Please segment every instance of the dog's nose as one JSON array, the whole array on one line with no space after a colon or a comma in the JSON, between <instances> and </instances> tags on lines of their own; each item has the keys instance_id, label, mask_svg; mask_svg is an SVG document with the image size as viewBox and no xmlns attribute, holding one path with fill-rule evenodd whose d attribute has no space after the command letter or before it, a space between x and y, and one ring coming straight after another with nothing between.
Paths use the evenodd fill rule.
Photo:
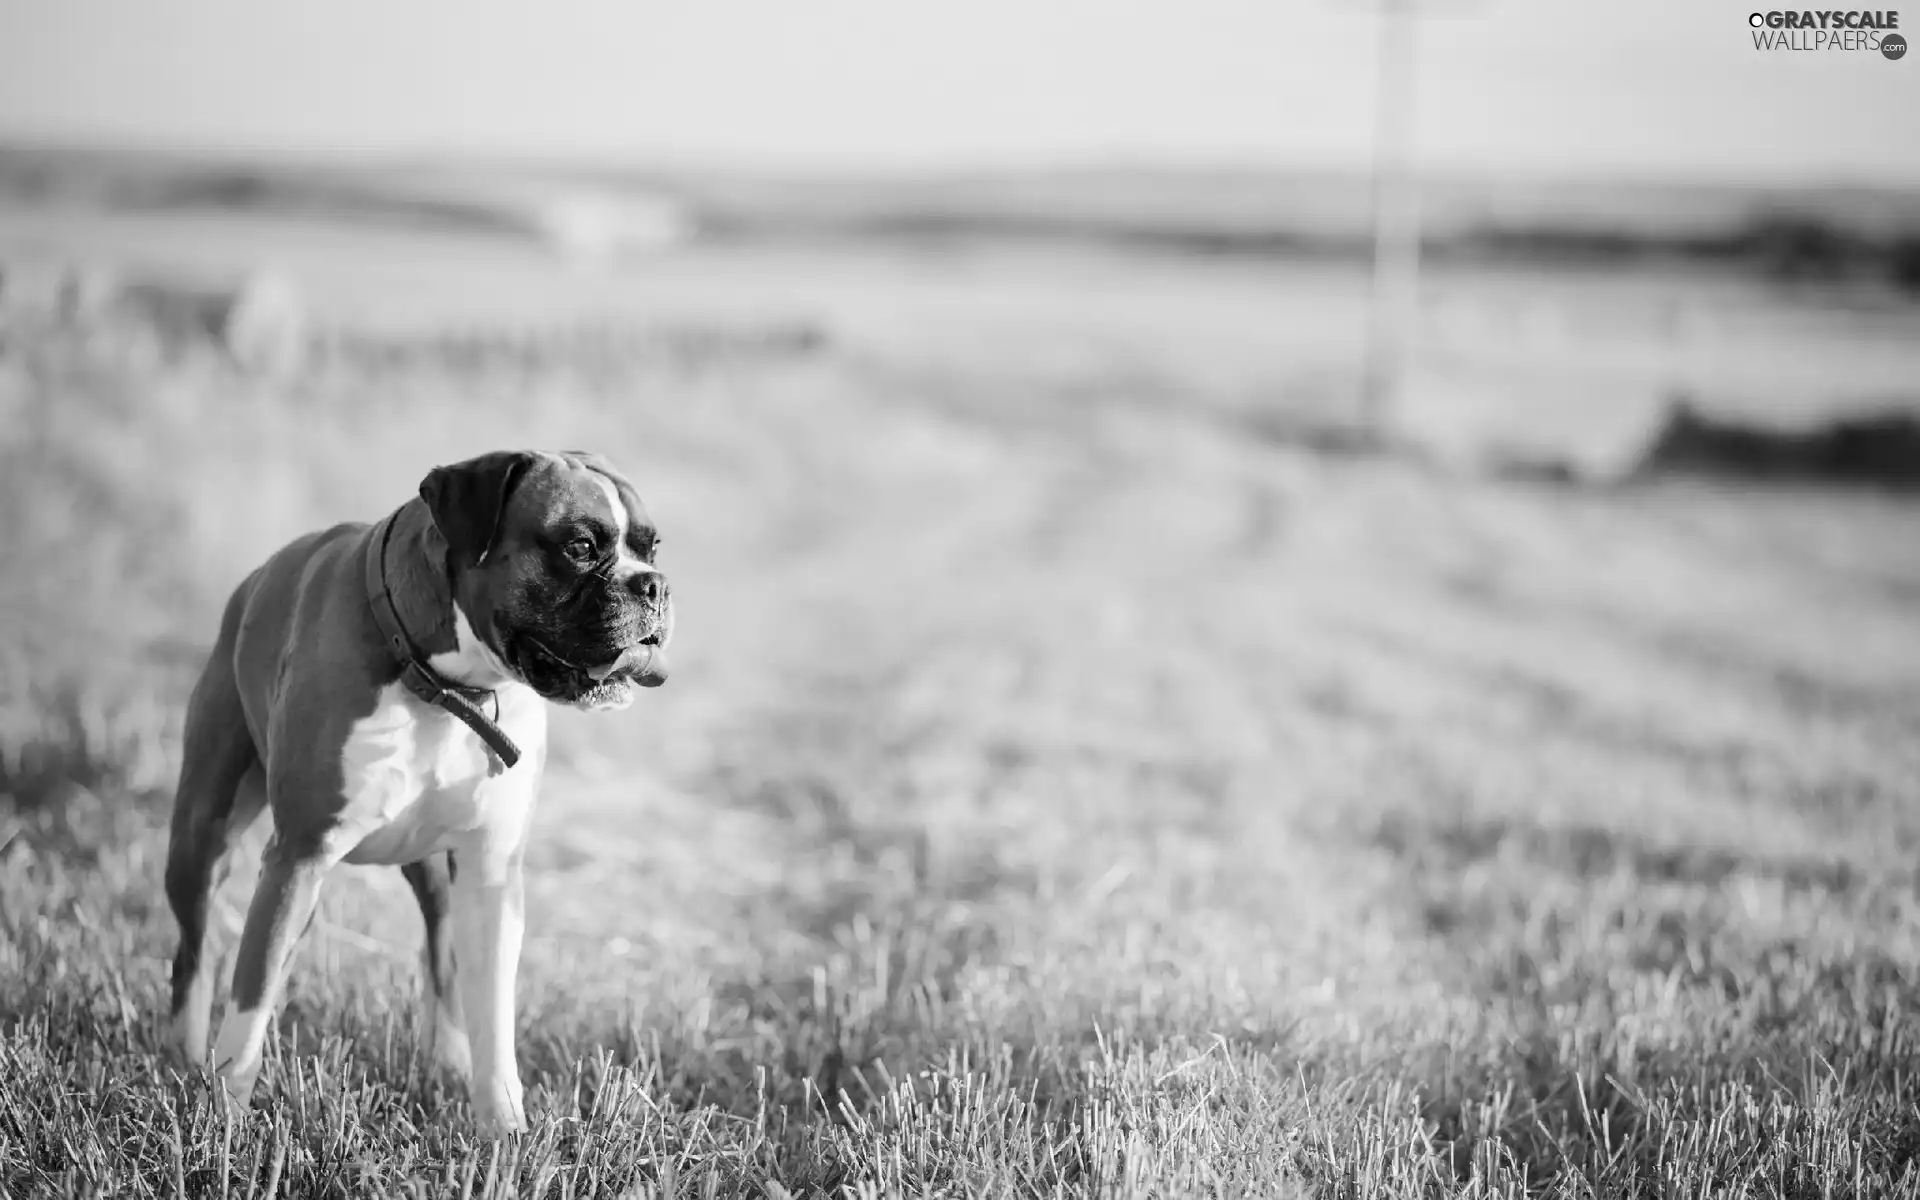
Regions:
<instances>
[{"instance_id":1,"label":"dog's nose","mask_svg":"<svg viewBox=\"0 0 1920 1200\"><path fill-rule=\"evenodd\" d=\"M665 601L668 591L667 582L664 575L656 571L647 570L638 572L629 580L629 585L640 600L650 606L657 606Z\"/></svg>"}]
</instances>

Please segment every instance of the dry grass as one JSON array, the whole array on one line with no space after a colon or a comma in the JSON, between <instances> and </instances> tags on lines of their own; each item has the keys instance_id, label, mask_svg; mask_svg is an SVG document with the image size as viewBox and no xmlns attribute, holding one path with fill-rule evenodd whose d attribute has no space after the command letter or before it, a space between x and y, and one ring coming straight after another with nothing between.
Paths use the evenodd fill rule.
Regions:
<instances>
[{"instance_id":1,"label":"dry grass","mask_svg":"<svg viewBox=\"0 0 1920 1200\"><path fill-rule=\"evenodd\" d=\"M7 654L0 849L0 1193L23 1196L468 1195L1877 1195L1920 1192L1914 780L1920 779L1920 512L1874 495L1752 494L1677 485L1602 493L1489 485L1287 448L1180 396L1178 379L1083 378L961 348L968 372L910 350L639 355L471 369L449 355L326 364L278 384L232 373L203 349L142 348L129 330L43 332L6 341L0 373L0 530ZM390 508L431 463L500 444L596 444L632 467L664 528L682 614L675 683L620 717L560 719L533 866L520 1036L535 1129L497 1148L468 1139L458 1089L422 1070L410 1025L416 917L396 871L342 870L307 946L256 1111L236 1126L164 1056L157 1017L172 929L157 885L173 711L226 588L261 554L298 529Z\"/></svg>"}]
</instances>

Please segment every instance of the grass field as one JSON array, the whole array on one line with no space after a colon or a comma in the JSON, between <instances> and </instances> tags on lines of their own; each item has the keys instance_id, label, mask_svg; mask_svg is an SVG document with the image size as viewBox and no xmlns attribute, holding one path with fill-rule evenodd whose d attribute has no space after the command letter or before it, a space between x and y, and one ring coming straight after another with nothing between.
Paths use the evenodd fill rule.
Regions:
<instances>
[{"instance_id":1,"label":"grass field","mask_svg":"<svg viewBox=\"0 0 1920 1200\"><path fill-rule=\"evenodd\" d=\"M555 302L524 263L413 280L376 255L349 281L332 248L293 263L321 301L422 349L389 356L338 354L285 377L254 376L111 323L12 331L0 343L0 753L0 1195L1240 1195L1867 1196L1920 1193L1920 795L1920 506L1871 492L1756 491L1682 480L1591 490L1511 485L1296 445L1262 407L1320 395L1352 283L1295 280L1293 308L1250 308L1260 277L950 261L812 272L790 261L667 262L617 296L586 280ZM469 1140L458 1087L423 1070L411 1027L419 921L398 871L342 868L303 951L255 1112L237 1125L163 1053L159 1017L173 932L158 885L178 707L228 588L269 549L313 525L384 514L437 462L516 444L599 447L630 468L663 528L679 608L675 680L619 716L560 715L532 860L519 1037L534 1129L498 1147ZM563 310L737 332L806 319L822 336L802 343L540 340L523 354L417 340ZM1905 377L1906 313L1864 351L1824 359L1815 320L1778 317L1750 340L1829 386L1854 362L1875 394ZM1705 355L1726 395L1751 375L1806 405L1791 376L1725 349ZM243 864L222 903L229 945L252 878Z\"/></svg>"}]
</instances>

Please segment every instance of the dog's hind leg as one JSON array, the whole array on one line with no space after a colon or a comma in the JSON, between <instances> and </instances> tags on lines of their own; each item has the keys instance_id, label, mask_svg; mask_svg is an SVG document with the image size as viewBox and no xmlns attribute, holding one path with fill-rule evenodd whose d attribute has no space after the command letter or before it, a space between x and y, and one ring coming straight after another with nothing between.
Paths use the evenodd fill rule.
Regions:
<instances>
[{"instance_id":1,"label":"dog's hind leg","mask_svg":"<svg viewBox=\"0 0 1920 1200\"><path fill-rule=\"evenodd\" d=\"M214 979L205 944L209 904L231 840L258 816L266 801L258 753L248 730L232 665L233 638L238 621L238 600L236 596L209 661L191 695L186 714L182 766L172 814L165 884L168 900L180 928L180 939L173 962L170 1013L173 1043L191 1064L203 1065L207 1050Z\"/></svg>"},{"instance_id":2,"label":"dog's hind leg","mask_svg":"<svg viewBox=\"0 0 1920 1200\"><path fill-rule=\"evenodd\" d=\"M282 999L295 945L312 918L325 876L342 855L341 845L358 839L337 838L338 829L304 830L291 837L278 825L263 854L259 881L250 905L236 957L231 996L214 1047L214 1066L232 1109L246 1110L262 1063L268 1027ZM285 810L272 797L276 784L268 777L269 803L277 813Z\"/></svg>"},{"instance_id":3,"label":"dog's hind leg","mask_svg":"<svg viewBox=\"0 0 1920 1200\"><path fill-rule=\"evenodd\" d=\"M401 868L417 899L426 926L423 953L423 996L419 1034L430 1057L465 1081L471 1076L471 1057L459 992L455 985L455 965L451 933L448 922L454 865L451 852L435 854Z\"/></svg>"}]
</instances>

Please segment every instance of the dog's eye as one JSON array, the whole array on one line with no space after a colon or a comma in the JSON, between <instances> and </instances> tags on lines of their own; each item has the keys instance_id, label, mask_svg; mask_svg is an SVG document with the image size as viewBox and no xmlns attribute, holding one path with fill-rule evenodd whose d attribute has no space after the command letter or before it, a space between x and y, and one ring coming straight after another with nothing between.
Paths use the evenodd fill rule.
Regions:
<instances>
[{"instance_id":1,"label":"dog's eye","mask_svg":"<svg viewBox=\"0 0 1920 1200\"><path fill-rule=\"evenodd\" d=\"M568 542L564 548L564 552L572 559L583 562L589 561L595 557L596 551L594 544L589 538L577 538Z\"/></svg>"}]
</instances>

